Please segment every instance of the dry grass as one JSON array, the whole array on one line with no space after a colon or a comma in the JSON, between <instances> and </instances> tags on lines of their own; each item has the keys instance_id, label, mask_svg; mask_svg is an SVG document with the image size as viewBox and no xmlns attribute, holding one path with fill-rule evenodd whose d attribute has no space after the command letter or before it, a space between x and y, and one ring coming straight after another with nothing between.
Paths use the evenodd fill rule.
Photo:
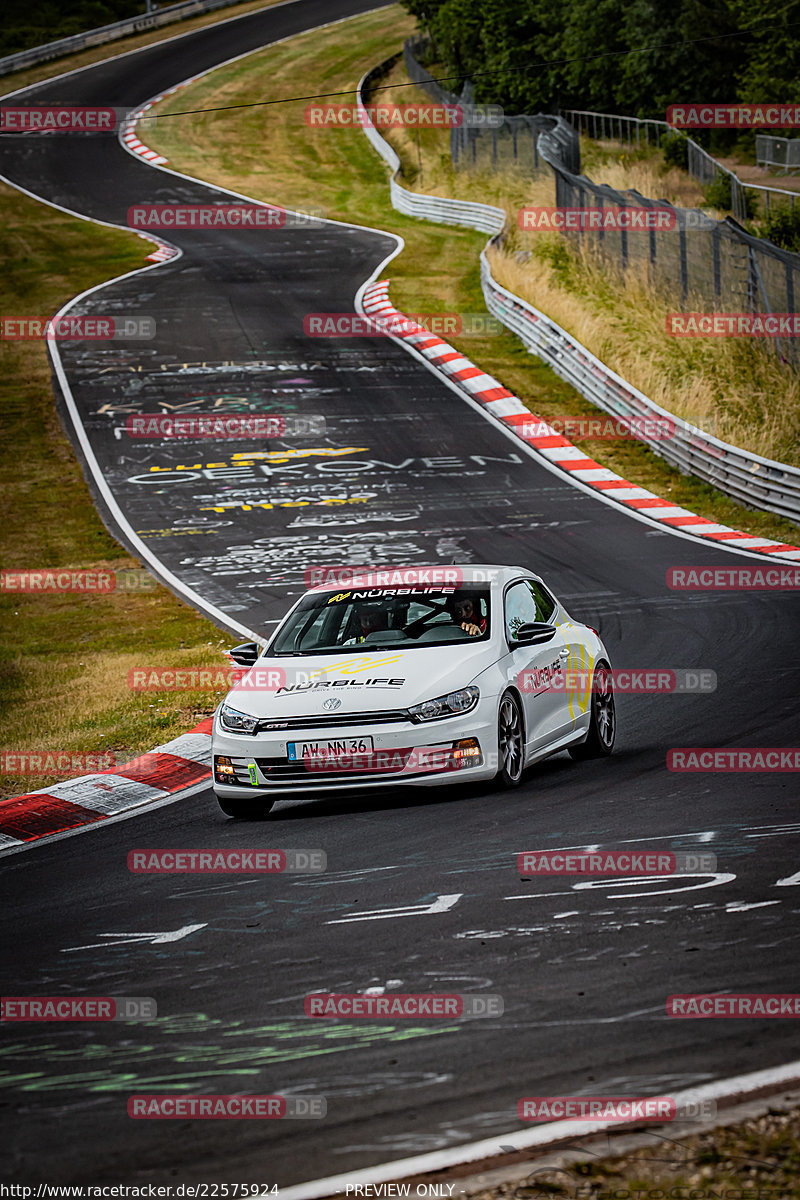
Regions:
<instances>
[{"instance_id":1,"label":"dry grass","mask_svg":"<svg viewBox=\"0 0 800 1200\"><path fill-rule=\"evenodd\" d=\"M698 298L684 303L657 290L632 266L624 280L592 253L569 252L562 237L520 232L517 218L521 206L552 206L555 202L554 180L546 167L536 179L525 178L518 170L455 170L451 164L446 135L434 129L420 133L394 128L384 133L401 158L404 176L412 190L485 202L505 208L509 220L502 250L491 253L494 274L498 281L561 324L599 358L662 407L730 443L778 461L800 465L800 374L777 359L773 346L735 339L675 339L666 333L666 314L684 310L703 311L707 304ZM582 171L595 182L689 207L703 207L702 190L685 172L664 165L659 150L629 150L614 143L582 139ZM409 83L403 64L397 64L384 81L393 87L380 95L400 104L418 101L422 92ZM708 215L719 218L725 214L706 208Z\"/></svg>"},{"instance_id":2,"label":"dry grass","mask_svg":"<svg viewBox=\"0 0 800 1200\"><path fill-rule=\"evenodd\" d=\"M588 253L572 258L558 237L539 240L533 255L521 265L511 249L490 253L493 273L500 283L546 313L657 404L726 441L765 456L800 465L800 377L763 350L744 342L725 344L705 338L678 340L665 334L666 316L677 307L635 274L623 288L600 261Z\"/></svg>"},{"instance_id":3,"label":"dry grass","mask_svg":"<svg viewBox=\"0 0 800 1200\"><path fill-rule=\"evenodd\" d=\"M630 149L616 142L597 141L581 136L581 172L596 182L623 191L632 189L647 197L667 200L676 206L706 208L703 191L697 181L677 167L665 165L660 150L654 148ZM707 209L711 214L716 210Z\"/></svg>"},{"instance_id":4,"label":"dry grass","mask_svg":"<svg viewBox=\"0 0 800 1200\"><path fill-rule=\"evenodd\" d=\"M530 1163L530 1173L521 1185L514 1182L467 1192L469 1200L609 1200L613 1198L643 1200L693 1196L700 1200L796 1200L800 1195L800 1111L778 1111L770 1109L766 1114L736 1124L687 1137L666 1137L659 1133L652 1136L652 1144L621 1154L603 1155L599 1145L581 1161L576 1153L569 1153L568 1165L560 1168L537 1167L535 1157Z\"/></svg>"}]
</instances>

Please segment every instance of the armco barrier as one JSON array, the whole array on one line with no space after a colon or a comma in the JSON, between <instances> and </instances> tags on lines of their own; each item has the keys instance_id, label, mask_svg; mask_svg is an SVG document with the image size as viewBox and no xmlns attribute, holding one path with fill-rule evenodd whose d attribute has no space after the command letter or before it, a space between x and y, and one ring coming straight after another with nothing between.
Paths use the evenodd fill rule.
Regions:
<instances>
[{"instance_id":1,"label":"armco barrier","mask_svg":"<svg viewBox=\"0 0 800 1200\"><path fill-rule=\"evenodd\" d=\"M181 2L150 13L135 16L91 30L0 58L0 75L6 74L132 34L145 32L163 25L241 2L241 0L181 0Z\"/></svg>"},{"instance_id":2,"label":"armco barrier","mask_svg":"<svg viewBox=\"0 0 800 1200\"><path fill-rule=\"evenodd\" d=\"M642 437L652 450L682 472L694 475L747 506L766 510L800 523L800 469L758 455L725 443L660 407L595 357L589 350L539 310L501 286L492 275L487 252L505 225L506 211L489 205L410 192L397 181L401 165L398 156L370 121L363 98L364 92L398 60L396 55L369 71L358 84L358 105L363 112L362 127L371 144L392 169L391 198L393 207L406 215L448 224L467 225L493 235L481 255L481 279L487 310L521 338L524 344L591 403L615 417L663 418L675 423L673 438ZM538 149L547 162L556 150L552 139L546 134L540 137Z\"/></svg>"}]
</instances>

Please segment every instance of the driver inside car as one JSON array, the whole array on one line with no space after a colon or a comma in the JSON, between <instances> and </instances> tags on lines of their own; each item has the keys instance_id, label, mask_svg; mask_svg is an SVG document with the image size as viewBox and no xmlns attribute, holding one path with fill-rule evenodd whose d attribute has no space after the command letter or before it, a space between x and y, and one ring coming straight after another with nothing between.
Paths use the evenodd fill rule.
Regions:
<instances>
[{"instance_id":1,"label":"driver inside car","mask_svg":"<svg viewBox=\"0 0 800 1200\"><path fill-rule=\"evenodd\" d=\"M453 598L450 606L450 610L453 621L471 636L479 636L486 631L487 624L486 620L481 614L480 600L474 595L461 593Z\"/></svg>"},{"instance_id":2,"label":"driver inside car","mask_svg":"<svg viewBox=\"0 0 800 1200\"><path fill-rule=\"evenodd\" d=\"M344 644L350 645L363 643L370 634L386 631L389 627L387 608L374 606L362 606L358 611L358 619L361 631L360 636L348 639Z\"/></svg>"}]
</instances>

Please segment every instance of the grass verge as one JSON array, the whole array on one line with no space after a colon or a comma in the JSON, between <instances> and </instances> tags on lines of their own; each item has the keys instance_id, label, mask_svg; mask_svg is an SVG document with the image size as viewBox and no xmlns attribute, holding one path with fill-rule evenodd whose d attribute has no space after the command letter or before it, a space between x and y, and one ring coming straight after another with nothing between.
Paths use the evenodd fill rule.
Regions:
<instances>
[{"instance_id":1,"label":"grass verge","mask_svg":"<svg viewBox=\"0 0 800 1200\"><path fill-rule=\"evenodd\" d=\"M204 693L157 694L131 691L126 684L129 669L144 666L227 667L219 651L231 640L162 587L141 593L0 594L0 691L4 749L11 752L95 754L114 752L120 762L179 734L213 710L217 700ZM15 342L0 342L0 421L1 514L4 570L55 568L117 571L138 565L104 529L55 409L48 356L43 341ZM49 317L72 296L101 281L141 266L152 247L137 236L85 223L0 185L0 233L6 312ZM53 775L22 776L0 772L0 798L55 783Z\"/></svg>"},{"instance_id":2,"label":"grass verge","mask_svg":"<svg viewBox=\"0 0 800 1200\"><path fill-rule=\"evenodd\" d=\"M404 11L393 8L365 15L330 29L302 35L283 45L268 48L217 71L157 106L158 123L145 134L147 143L169 159L171 167L260 199L295 207L323 206L329 217L373 225L401 234L406 250L390 264L393 303L407 312L485 313L477 259L486 239L481 234L406 218L391 208L385 168L359 129L309 128L304 121L305 102L290 101L297 93L297 56L302 55L304 73L319 93L354 89L365 70L398 50L414 24ZM592 457L631 480L709 518L756 535L796 542L798 527L781 518L748 510L696 479L681 475L636 441L601 442L587 439L578 442ZM448 338L476 363L499 378L535 412L547 417L562 415L596 417L598 412L507 332L498 335ZM530 183L520 176L464 175L453 171L445 139L436 130L391 132L410 184L427 192L476 198L514 208L529 201ZM397 103L420 99L398 66L386 82L403 84L387 94ZM176 115L188 107L224 109L188 117ZM283 99L285 104L236 109L230 106ZM592 310L599 326L604 316Z\"/></svg>"},{"instance_id":3,"label":"grass verge","mask_svg":"<svg viewBox=\"0 0 800 1200\"><path fill-rule=\"evenodd\" d=\"M537 1169L532 1161L531 1174L523 1185L510 1183L469 1193L470 1200L690 1200L795 1200L800 1194L800 1111L772 1111L744 1122L686 1138L654 1137L652 1146L622 1154L579 1161L564 1169Z\"/></svg>"}]
</instances>

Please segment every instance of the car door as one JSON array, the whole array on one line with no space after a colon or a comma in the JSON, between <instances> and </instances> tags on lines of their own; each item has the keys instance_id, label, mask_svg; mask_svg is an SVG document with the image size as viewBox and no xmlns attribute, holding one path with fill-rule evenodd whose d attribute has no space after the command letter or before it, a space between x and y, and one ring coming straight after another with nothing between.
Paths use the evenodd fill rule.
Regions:
<instances>
[{"instance_id":1,"label":"car door","mask_svg":"<svg viewBox=\"0 0 800 1200\"><path fill-rule=\"evenodd\" d=\"M504 667L508 682L515 682L520 692L524 708L527 747L536 751L571 731L574 723L567 697L566 678L570 649L564 633L553 624L553 637L541 644L528 644L518 641L516 634L522 625L538 622L549 623L557 607L542 588L539 595L534 581L520 580L508 585L504 597L505 638L509 653Z\"/></svg>"}]
</instances>

